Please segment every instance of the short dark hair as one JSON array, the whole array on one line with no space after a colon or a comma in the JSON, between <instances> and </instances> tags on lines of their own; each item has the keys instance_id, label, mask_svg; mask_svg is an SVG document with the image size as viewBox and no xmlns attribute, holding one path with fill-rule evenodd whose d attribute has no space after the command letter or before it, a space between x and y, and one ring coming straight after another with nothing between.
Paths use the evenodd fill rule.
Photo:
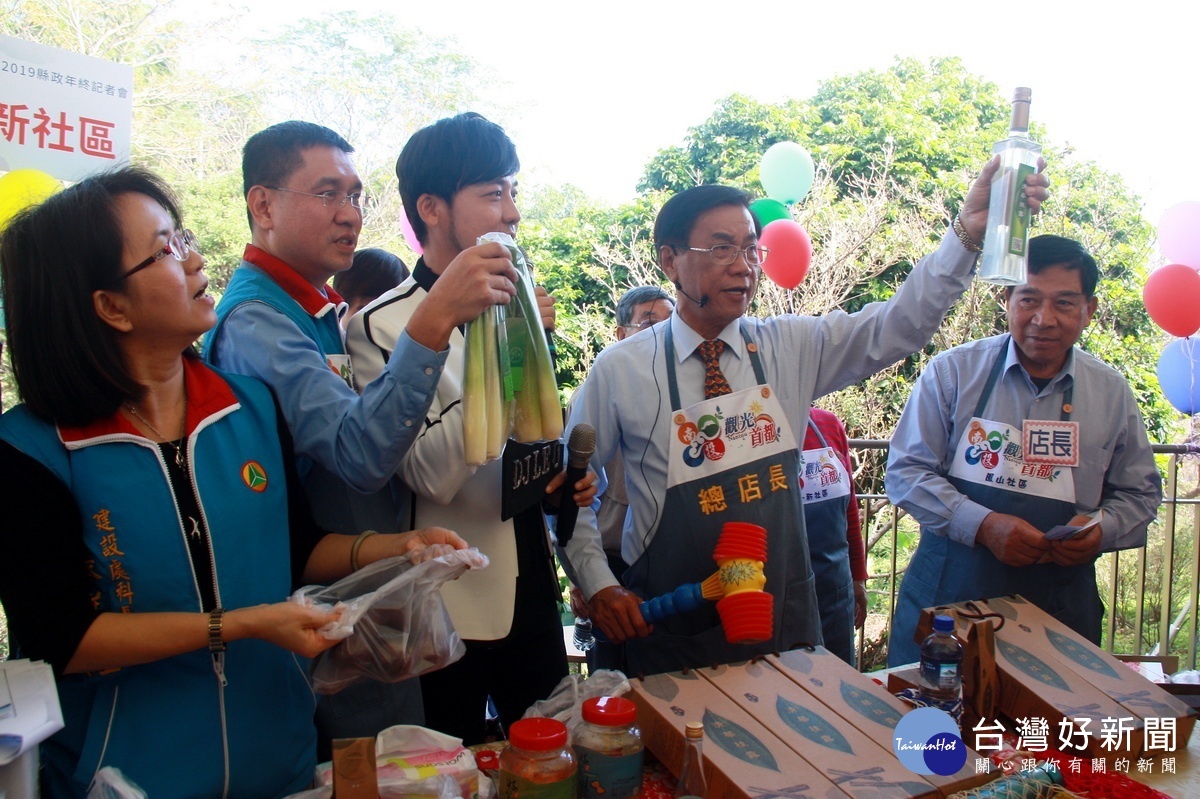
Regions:
<instances>
[{"instance_id":1,"label":"short dark hair","mask_svg":"<svg viewBox=\"0 0 1200 799\"><path fill-rule=\"evenodd\" d=\"M371 248L355 251L351 268L336 274L333 279L333 289L348 301L358 299L371 301L403 282L409 274L408 268L399 257L382 249Z\"/></svg>"},{"instance_id":2,"label":"short dark hair","mask_svg":"<svg viewBox=\"0 0 1200 799\"><path fill-rule=\"evenodd\" d=\"M281 186L303 163L302 151L312 147L323 146L336 148L346 153L353 153L354 149L342 136L327 127L304 121L290 120L271 126L251 136L244 145L242 162L243 184L243 197L247 196L251 188L256 185L269 186ZM254 221L247 210L251 225Z\"/></svg>"},{"instance_id":3,"label":"short dark hair","mask_svg":"<svg viewBox=\"0 0 1200 799\"><path fill-rule=\"evenodd\" d=\"M1029 239L1027 255L1027 271L1031 274L1037 274L1045 269L1055 265L1071 270L1079 270L1083 294L1088 301L1095 296L1095 290L1099 280L1098 265L1093 257L1080 242L1065 237L1049 234L1043 234ZM1010 297L1015 286L1007 286L1005 293L1006 298Z\"/></svg>"},{"instance_id":4,"label":"short dark hair","mask_svg":"<svg viewBox=\"0 0 1200 799\"><path fill-rule=\"evenodd\" d=\"M113 415L122 402L138 402L146 390L130 373L118 344L118 333L96 315L92 293L98 290L119 290L124 244L123 228L115 204L120 195L139 193L162 205L178 227L182 221L175 195L161 178L139 167L127 167L87 178L14 217L0 237L0 271L10 357L19 395L33 413L51 422L76 427Z\"/></svg>"},{"instance_id":5,"label":"short dark hair","mask_svg":"<svg viewBox=\"0 0 1200 799\"><path fill-rule=\"evenodd\" d=\"M626 326L631 324L634 311L637 305L665 300L674 307L675 301L665 290L658 286L638 286L627 291L621 296L616 307L616 313L617 325Z\"/></svg>"},{"instance_id":6,"label":"short dark hair","mask_svg":"<svg viewBox=\"0 0 1200 799\"><path fill-rule=\"evenodd\" d=\"M494 180L516 174L521 169L515 146L501 127L477 113L469 112L442 119L414 133L405 145L396 163L396 172L405 213L419 242L426 244L428 231L417 210L417 199L428 193L451 204L456 193L464 187Z\"/></svg>"},{"instance_id":7,"label":"short dark hair","mask_svg":"<svg viewBox=\"0 0 1200 799\"><path fill-rule=\"evenodd\" d=\"M758 220L750 210L751 195L741 189L719 185L703 185L687 189L673 196L664 204L655 221L653 232L654 247L657 255L663 246L686 247L697 219L707 211L724 206L742 206L749 212L753 222L756 236L761 236L762 228Z\"/></svg>"}]
</instances>

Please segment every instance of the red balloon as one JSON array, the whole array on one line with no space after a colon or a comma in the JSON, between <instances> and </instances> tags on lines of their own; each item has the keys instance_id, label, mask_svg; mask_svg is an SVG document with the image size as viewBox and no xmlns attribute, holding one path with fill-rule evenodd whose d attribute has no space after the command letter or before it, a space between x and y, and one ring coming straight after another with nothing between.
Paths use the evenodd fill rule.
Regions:
<instances>
[{"instance_id":1,"label":"red balloon","mask_svg":"<svg viewBox=\"0 0 1200 799\"><path fill-rule=\"evenodd\" d=\"M1192 336L1200 329L1200 272L1185 264L1170 264L1153 271L1148 278L1143 293L1144 304L1151 318L1165 331L1180 338Z\"/></svg>"},{"instance_id":2,"label":"red balloon","mask_svg":"<svg viewBox=\"0 0 1200 799\"><path fill-rule=\"evenodd\" d=\"M763 271L779 286L788 290L796 288L803 280L811 263L812 249L811 240L801 225L790 219L780 219L771 222L764 227L759 244L770 251L763 262Z\"/></svg>"}]
</instances>

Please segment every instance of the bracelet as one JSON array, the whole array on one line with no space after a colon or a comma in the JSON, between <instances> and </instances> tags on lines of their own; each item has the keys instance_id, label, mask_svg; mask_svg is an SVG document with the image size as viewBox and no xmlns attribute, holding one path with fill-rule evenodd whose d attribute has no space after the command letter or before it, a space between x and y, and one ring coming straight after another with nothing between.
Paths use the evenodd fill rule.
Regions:
<instances>
[{"instance_id":1,"label":"bracelet","mask_svg":"<svg viewBox=\"0 0 1200 799\"><path fill-rule=\"evenodd\" d=\"M222 640L223 620L224 608L217 607L210 612L208 626L208 647L211 653L220 653L226 651L226 643Z\"/></svg>"},{"instance_id":2,"label":"bracelet","mask_svg":"<svg viewBox=\"0 0 1200 799\"><path fill-rule=\"evenodd\" d=\"M358 571L360 567L358 559L359 550L364 540L368 537L376 534L377 531L371 530L363 530L357 537L353 543L350 556L350 563L352 572Z\"/></svg>"},{"instance_id":3,"label":"bracelet","mask_svg":"<svg viewBox=\"0 0 1200 799\"><path fill-rule=\"evenodd\" d=\"M975 243L966 231L959 215L956 215L952 224L952 229L963 246L969 251L974 253L978 253L982 252L982 247Z\"/></svg>"}]
</instances>

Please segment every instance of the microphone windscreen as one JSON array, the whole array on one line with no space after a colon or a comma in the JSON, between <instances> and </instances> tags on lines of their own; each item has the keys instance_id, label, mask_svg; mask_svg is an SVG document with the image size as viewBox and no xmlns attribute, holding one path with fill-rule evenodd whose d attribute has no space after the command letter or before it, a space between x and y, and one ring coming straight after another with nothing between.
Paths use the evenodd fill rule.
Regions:
<instances>
[{"instance_id":1,"label":"microphone windscreen","mask_svg":"<svg viewBox=\"0 0 1200 799\"><path fill-rule=\"evenodd\" d=\"M567 443L568 455L568 465L575 468L585 468L595 450L596 444L596 431L591 425L584 423L576 425L572 430Z\"/></svg>"}]
</instances>

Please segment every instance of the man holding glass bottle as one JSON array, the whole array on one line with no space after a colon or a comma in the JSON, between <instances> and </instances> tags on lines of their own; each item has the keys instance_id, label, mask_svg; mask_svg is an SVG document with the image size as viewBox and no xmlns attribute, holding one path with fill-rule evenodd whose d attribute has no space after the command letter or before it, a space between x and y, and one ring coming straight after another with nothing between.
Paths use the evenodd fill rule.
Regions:
<instances>
[{"instance_id":1,"label":"man holding glass bottle","mask_svg":"<svg viewBox=\"0 0 1200 799\"><path fill-rule=\"evenodd\" d=\"M797 478L799 465L798 434L803 434L811 400L863 379L926 344L947 310L968 286L984 232L991 181L998 164L994 159L984 166L938 250L918 263L895 297L852 314L834 312L818 318L791 315L759 319L747 315L767 252L757 244L762 229L749 209L750 196L727 186L697 186L666 202L655 223L654 240L662 270L677 289L679 304L669 321L610 346L597 359L575 402L568 428L587 422L598 432L592 467L598 469L618 450L624 458L630 505L621 548L626 569L623 584L608 566L591 511L581 509L576 535L565 549L595 622L610 640L627 643L628 673L655 673L731 661L822 640ZM638 603L685 583L705 580L714 570L712 551L725 521L749 521L767 529L766 590L774 596L774 635L760 645L729 644L711 607L662 621L652 631L642 617ZM727 419L736 416L769 426L766 436L725 435L705 417ZM1026 179L1025 195L1035 211L1048 196L1048 180L1039 172Z\"/></svg>"}]
</instances>

